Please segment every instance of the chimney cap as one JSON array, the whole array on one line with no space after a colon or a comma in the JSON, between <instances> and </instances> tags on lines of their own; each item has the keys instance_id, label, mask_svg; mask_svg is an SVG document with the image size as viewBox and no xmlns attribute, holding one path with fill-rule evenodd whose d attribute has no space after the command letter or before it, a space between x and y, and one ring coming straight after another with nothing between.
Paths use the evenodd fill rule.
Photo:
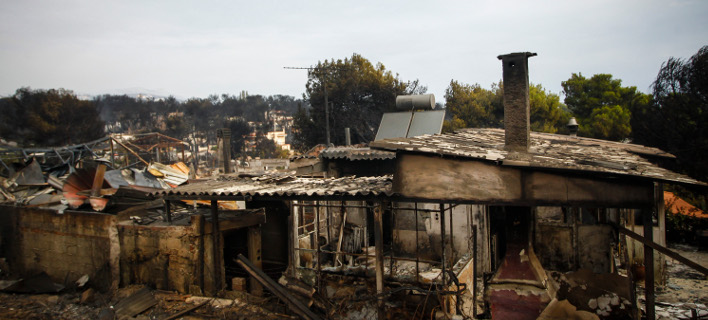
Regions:
<instances>
[{"instance_id":1,"label":"chimney cap","mask_svg":"<svg viewBox=\"0 0 708 320\"><path fill-rule=\"evenodd\" d=\"M576 117L571 117L566 126L569 130L569 135L572 136L577 136L578 130L579 130L579 126L575 118Z\"/></svg>"},{"instance_id":2,"label":"chimney cap","mask_svg":"<svg viewBox=\"0 0 708 320\"><path fill-rule=\"evenodd\" d=\"M576 126L577 128L578 124L576 120L575 117L571 117L569 121L566 126L568 127L575 126Z\"/></svg>"},{"instance_id":3,"label":"chimney cap","mask_svg":"<svg viewBox=\"0 0 708 320\"><path fill-rule=\"evenodd\" d=\"M501 55L500 54L497 58L500 60L504 59L505 58L509 58L513 57L522 56L526 58L530 57L537 56L537 53L529 52L514 52L516 53L512 53Z\"/></svg>"}]
</instances>

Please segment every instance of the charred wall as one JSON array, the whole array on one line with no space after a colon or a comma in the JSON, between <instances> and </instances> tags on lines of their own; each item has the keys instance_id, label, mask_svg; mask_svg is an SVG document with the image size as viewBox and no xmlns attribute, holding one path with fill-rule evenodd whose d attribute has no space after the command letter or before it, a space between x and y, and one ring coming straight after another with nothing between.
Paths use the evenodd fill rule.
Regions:
<instances>
[{"instance_id":1,"label":"charred wall","mask_svg":"<svg viewBox=\"0 0 708 320\"><path fill-rule=\"evenodd\" d=\"M61 214L54 210L33 208L2 206L0 210L0 220L2 236L2 253L7 260L12 272L21 276L26 276L41 272L47 273L56 283L69 284L74 282L84 275L89 275L93 285L101 289L109 288L116 275L118 251L116 245L115 216L103 214L73 211L67 211Z\"/></svg>"},{"instance_id":2,"label":"charred wall","mask_svg":"<svg viewBox=\"0 0 708 320\"><path fill-rule=\"evenodd\" d=\"M203 287L205 280L201 277L207 277L207 281L213 278L212 272L213 268L204 268L207 274L201 269L200 261L208 263L212 261L211 250L199 250L207 243L211 243L210 237L206 242L199 234L199 220L197 216L189 226L148 226L134 225L130 220L119 223L118 230L120 245L120 276L122 285L134 283L146 284L158 289L177 291L181 293L189 293L191 285Z\"/></svg>"}]
</instances>

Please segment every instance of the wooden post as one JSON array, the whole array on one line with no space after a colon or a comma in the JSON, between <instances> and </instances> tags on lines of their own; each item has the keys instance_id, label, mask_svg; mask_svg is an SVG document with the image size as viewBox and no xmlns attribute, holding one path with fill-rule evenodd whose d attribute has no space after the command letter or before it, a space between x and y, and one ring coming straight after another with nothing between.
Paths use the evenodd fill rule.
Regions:
<instances>
[{"instance_id":1,"label":"wooden post","mask_svg":"<svg viewBox=\"0 0 708 320\"><path fill-rule=\"evenodd\" d=\"M658 221L659 235L659 239L655 239L655 242L663 246L667 246L666 239L666 227L664 201L663 187L663 183L656 182L654 190L654 201L655 209L657 213ZM660 263L658 272L660 276L659 278L659 282L662 286L666 284L667 277L665 261L664 257L660 255L659 258Z\"/></svg>"},{"instance_id":2,"label":"wooden post","mask_svg":"<svg viewBox=\"0 0 708 320\"><path fill-rule=\"evenodd\" d=\"M444 204L440 202L439 207L440 220L441 230L441 276L443 288L446 284L445 265L446 267L445 260L445 252L446 248L445 241L445 225L444 208Z\"/></svg>"},{"instance_id":3,"label":"wooden post","mask_svg":"<svg viewBox=\"0 0 708 320\"><path fill-rule=\"evenodd\" d=\"M655 293L654 270L654 255L653 248L645 243L643 249L644 252L645 280L646 320L655 320ZM645 208L642 212L644 236L645 239L649 241L653 241L653 231L652 208Z\"/></svg>"},{"instance_id":4,"label":"wooden post","mask_svg":"<svg viewBox=\"0 0 708 320\"><path fill-rule=\"evenodd\" d=\"M315 207L315 238L313 242L316 247L316 252L317 274L316 276L317 290L320 291L321 287L320 288L321 274L321 248L319 243L320 231L320 205L318 200Z\"/></svg>"},{"instance_id":5,"label":"wooden post","mask_svg":"<svg viewBox=\"0 0 708 320\"><path fill-rule=\"evenodd\" d=\"M384 280L383 241L382 206L380 202L374 209L374 222L375 244L375 249L376 261L375 259L376 291L377 295L382 294L384 289ZM378 318L382 320L384 315L383 310L383 296L378 296Z\"/></svg>"},{"instance_id":6,"label":"wooden post","mask_svg":"<svg viewBox=\"0 0 708 320\"><path fill-rule=\"evenodd\" d=\"M257 268L262 270L261 246L261 242L262 242L260 225L248 227L248 249L249 259L253 264ZM256 296L263 296L263 289L257 279L251 277L250 281L250 285L251 293Z\"/></svg>"},{"instance_id":7,"label":"wooden post","mask_svg":"<svg viewBox=\"0 0 708 320\"><path fill-rule=\"evenodd\" d=\"M414 205L415 220L415 224L416 248L416 283L420 283L420 278L419 261L420 257L419 252L418 226L418 202L415 202Z\"/></svg>"},{"instance_id":8,"label":"wooden post","mask_svg":"<svg viewBox=\"0 0 708 320\"><path fill-rule=\"evenodd\" d=\"M291 276L296 278L297 274L297 269L299 266L300 251L296 249L296 245L299 249L299 221L298 217L301 209L302 209L299 202L292 201L291 204L290 228L289 229L290 234L291 250L291 261L290 259L292 265L291 270Z\"/></svg>"},{"instance_id":9,"label":"wooden post","mask_svg":"<svg viewBox=\"0 0 708 320\"><path fill-rule=\"evenodd\" d=\"M172 223L172 217L171 212L170 201L168 200L164 200L164 208L167 222L170 224Z\"/></svg>"},{"instance_id":10,"label":"wooden post","mask_svg":"<svg viewBox=\"0 0 708 320\"><path fill-rule=\"evenodd\" d=\"M446 257L445 253L446 249L445 238L446 238L445 227L445 213L444 204L440 202L439 206L441 233L441 274L442 286L443 290L447 290L446 283L446 262L445 264ZM441 307L443 312L447 315L448 312L447 307L447 300L445 296L441 296Z\"/></svg>"},{"instance_id":11,"label":"wooden post","mask_svg":"<svg viewBox=\"0 0 708 320\"><path fill-rule=\"evenodd\" d=\"M213 249L213 262L214 282L215 294L219 292L222 288L221 269L220 257L221 255L220 248L220 232L218 212L218 204L217 200L211 200L212 231Z\"/></svg>"},{"instance_id":12,"label":"wooden post","mask_svg":"<svg viewBox=\"0 0 708 320\"><path fill-rule=\"evenodd\" d=\"M112 168L115 168L115 158L114 149L113 138L109 139L110 143L110 150L111 154L110 158L111 160L111 164Z\"/></svg>"},{"instance_id":13,"label":"wooden post","mask_svg":"<svg viewBox=\"0 0 708 320\"><path fill-rule=\"evenodd\" d=\"M472 289L473 297L473 301L472 306L473 312L472 316L474 317L476 314L476 307L477 285L477 227L475 224L472 231L473 235L473 291Z\"/></svg>"},{"instance_id":14,"label":"wooden post","mask_svg":"<svg viewBox=\"0 0 708 320\"><path fill-rule=\"evenodd\" d=\"M199 236L198 245L199 249L197 269L198 283L203 294L205 287L205 281L204 276L205 254L204 249L205 251L205 219L203 214L199 214L197 220L198 225L196 230L199 230Z\"/></svg>"}]
</instances>

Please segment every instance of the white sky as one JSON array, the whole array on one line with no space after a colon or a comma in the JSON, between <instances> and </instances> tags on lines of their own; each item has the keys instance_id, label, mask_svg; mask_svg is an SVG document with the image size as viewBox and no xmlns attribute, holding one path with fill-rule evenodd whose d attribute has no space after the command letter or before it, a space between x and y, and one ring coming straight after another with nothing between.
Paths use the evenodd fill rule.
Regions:
<instances>
[{"instance_id":1,"label":"white sky","mask_svg":"<svg viewBox=\"0 0 708 320\"><path fill-rule=\"evenodd\" d=\"M588 77L597 73L610 73L626 86L636 86L640 91L648 93L662 62L672 57L688 58L708 43L708 0L521 1L314 1L55 1L5 0L0 3L0 96L10 95L23 85L38 89L63 88L74 90L77 94L128 93L142 92L186 98L247 91L251 94L284 94L302 97L307 77L305 70L284 70L285 66L311 66L324 59L342 59L356 52L374 63L381 62L403 80L419 79L440 102L451 79L466 83L478 83L486 88L501 78L501 65L496 55L522 51L538 52L530 61L530 82L541 84L551 92L561 93L561 83L577 71Z\"/></svg>"}]
</instances>

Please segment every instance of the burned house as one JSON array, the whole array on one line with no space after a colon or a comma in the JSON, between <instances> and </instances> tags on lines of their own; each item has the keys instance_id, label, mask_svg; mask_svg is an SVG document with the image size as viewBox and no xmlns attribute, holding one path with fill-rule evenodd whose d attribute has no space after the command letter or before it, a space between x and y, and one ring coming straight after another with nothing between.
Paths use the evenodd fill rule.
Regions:
<instances>
[{"instance_id":1,"label":"burned house","mask_svg":"<svg viewBox=\"0 0 708 320\"><path fill-rule=\"evenodd\" d=\"M61 216L47 209L5 209L3 213L3 254L17 258L22 268L49 270L53 278L104 275L115 284L144 283L156 288L194 294L220 295L224 290L274 294L296 314L304 318L368 318L388 316L406 318L491 316L496 319L533 319L546 316L637 317L637 308L632 275L618 275L612 248L629 246L620 234L639 240L646 274L646 318L653 316L654 250L673 254L664 248L661 183L673 183L706 189L707 184L662 168L649 160L672 158L660 150L637 145L570 136L529 132L528 59L532 53L501 55L505 87L505 129L469 129L447 134L392 137L372 142L367 148L340 147L323 149L318 157L305 157L296 174L285 172L257 175L227 174L215 178L194 180L173 189L153 191L149 195L161 201L127 209L115 215L78 213L68 210ZM60 268L50 266L51 255L70 255ZM61 245L51 244L52 234L61 234ZM5 246L17 237L20 246ZM83 262L79 266L70 266L70 260Z\"/></svg>"}]
</instances>

